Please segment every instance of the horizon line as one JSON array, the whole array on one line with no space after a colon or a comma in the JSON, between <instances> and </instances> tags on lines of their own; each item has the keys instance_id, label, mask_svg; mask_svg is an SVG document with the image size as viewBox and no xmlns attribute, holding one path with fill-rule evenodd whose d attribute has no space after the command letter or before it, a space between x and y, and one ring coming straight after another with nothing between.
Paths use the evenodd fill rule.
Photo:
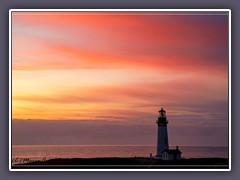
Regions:
<instances>
[{"instance_id":1,"label":"horizon line","mask_svg":"<svg viewBox=\"0 0 240 180\"><path fill-rule=\"evenodd\" d=\"M12 145L12 147L15 146L155 146L157 145L140 145L142 144L134 145L129 145L125 144L125 145L124 144L114 145L109 145L105 144L101 145L86 145L74 144L76 145L72 144L61 144L57 145L45 144L35 144L29 145L31 144L26 145L25 143L25 145L21 144L15 144L17 145ZM202 147L229 147L226 145L170 145L170 147L174 147L179 146L179 147L183 146L187 146Z\"/></svg>"}]
</instances>

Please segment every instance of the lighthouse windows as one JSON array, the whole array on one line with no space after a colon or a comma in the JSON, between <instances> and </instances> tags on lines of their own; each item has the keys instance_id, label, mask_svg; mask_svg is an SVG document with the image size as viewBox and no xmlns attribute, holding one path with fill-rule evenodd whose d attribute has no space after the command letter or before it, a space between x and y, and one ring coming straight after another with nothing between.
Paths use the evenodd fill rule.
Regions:
<instances>
[{"instance_id":1,"label":"lighthouse windows","mask_svg":"<svg viewBox=\"0 0 240 180\"><path fill-rule=\"evenodd\" d=\"M161 112L161 116L163 117L167 117L165 115L165 112Z\"/></svg>"},{"instance_id":2,"label":"lighthouse windows","mask_svg":"<svg viewBox=\"0 0 240 180\"><path fill-rule=\"evenodd\" d=\"M166 112L164 112L160 111L159 113L159 117L166 117Z\"/></svg>"}]
</instances>

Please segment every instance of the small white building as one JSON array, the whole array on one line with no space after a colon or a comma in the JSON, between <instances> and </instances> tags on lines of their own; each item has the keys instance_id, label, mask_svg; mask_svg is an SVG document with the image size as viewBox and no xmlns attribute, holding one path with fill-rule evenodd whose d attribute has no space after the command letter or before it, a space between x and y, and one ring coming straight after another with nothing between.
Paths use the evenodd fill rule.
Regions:
<instances>
[{"instance_id":1,"label":"small white building","mask_svg":"<svg viewBox=\"0 0 240 180\"><path fill-rule=\"evenodd\" d=\"M178 148L178 147L177 145L176 149L165 149L162 153L162 160L180 160L181 158L181 152Z\"/></svg>"}]
</instances>

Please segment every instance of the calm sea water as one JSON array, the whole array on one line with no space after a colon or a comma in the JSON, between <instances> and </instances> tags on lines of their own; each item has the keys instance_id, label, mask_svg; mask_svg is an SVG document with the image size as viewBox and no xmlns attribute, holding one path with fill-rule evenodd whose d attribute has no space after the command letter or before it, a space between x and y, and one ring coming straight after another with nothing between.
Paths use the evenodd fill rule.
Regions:
<instances>
[{"instance_id":1,"label":"calm sea water","mask_svg":"<svg viewBox=\"0 0 240 180\"><path fill-rule=\"evenodd\" d=\"M25 146L21 145L16 145L12 147L12 151L13 165L16 159L17 158L28 158L32 160L40 160L44 158L46 159L59 158L81 158L102 157L149 157L151 152L154 156L156 153L156 146L98 146L76 145L33 145ZM187 158L200 158L217 157L228 158L228 147L218 146L219 147L207 146L179 146L179 148L182 152L182 157ZM20 159L17 159L18 161L19 164ZM174 146L169 148L175 148Z\"/></svg>"}]
</instances>

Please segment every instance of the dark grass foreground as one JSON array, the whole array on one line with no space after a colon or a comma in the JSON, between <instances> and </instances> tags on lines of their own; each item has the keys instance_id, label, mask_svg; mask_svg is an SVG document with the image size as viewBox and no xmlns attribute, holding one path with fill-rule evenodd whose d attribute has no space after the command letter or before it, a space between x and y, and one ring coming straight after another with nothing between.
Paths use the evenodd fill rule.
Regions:
<instances>
[{"instance_id":1,"label":"dark grass foreground","mask_svg":"<svg viewBox=\"0 0 240 180\"><path fill-rule=\"evenodd\" d=\"M228 158L197 158L183 159L176 161L166 161L154 159L137 157L129 158L117 158L111 157L113 158L76 158L66 159L68 158L51 159L44 161L36 161L28 163L12 165L12 169L149 169L147 168L156 169L228 169Z\"/></svg>"}]
</instances>

